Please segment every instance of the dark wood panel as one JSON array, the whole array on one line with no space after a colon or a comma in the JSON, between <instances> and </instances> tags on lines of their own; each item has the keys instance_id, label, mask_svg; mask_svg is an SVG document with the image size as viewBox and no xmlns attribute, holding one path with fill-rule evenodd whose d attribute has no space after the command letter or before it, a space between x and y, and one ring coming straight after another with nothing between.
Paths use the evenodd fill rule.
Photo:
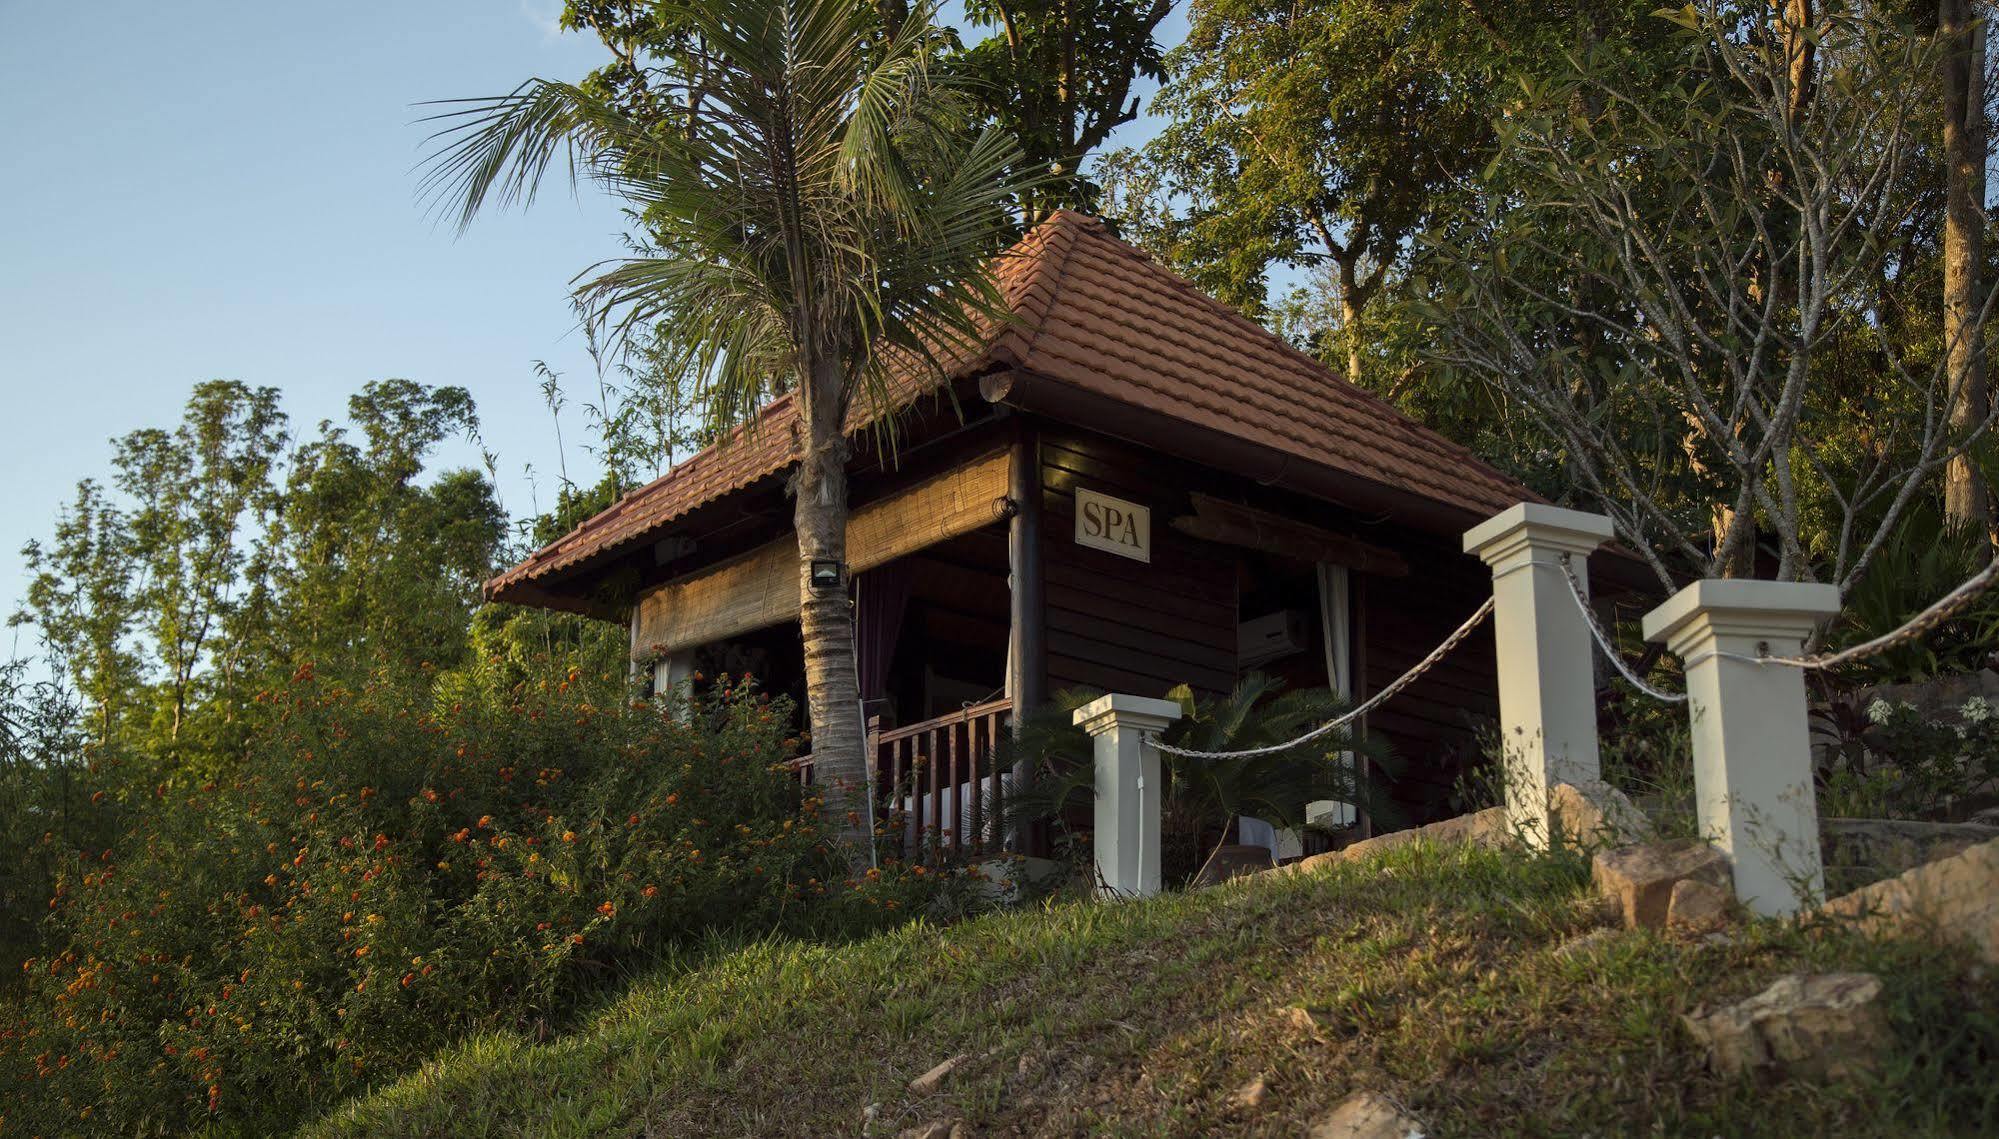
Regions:
<instances>
[{"instance_id":1,"label":"dark wood panel","mask_svg":"<svg viewBox=\"0 0 1999 1139\"><path fill-rule=\"evenodd\" d=\"M1167 680L1173 683L1186 682L1204 690L1219 691L1232 687L1235 677L1233 654L1226 659L1212 658L1208 661L1177 659L1157 654L1138 652L1086 636L1073 634L1051 627L1048 637L1049 650L1052 654Z\"/></svg>"},{"instance_id":2,"label":"dark wood panel","mask_svg":"<svg viewBox=\"0 0 1999 1139\"><path fill-rule=\"evenodd\" d=\"M1133 596L1112 596L1103 592L1058 583L1050 580L1047 592L1048 606L1149 627L1161 621L1203 630L1218 637L1234 637L1236 633L1236 609L1233 603L1178 596L1167 598L1151 593Z\"/></svg>"},{"instance_id":3,"label":"dark wood panel","mask_svg":"<svg viewBox=\"0 0 1999 1139\"><path fill-rule=\"evenodd\" d=\"M1155 697L1162 697L1173 686L1191 680L1183 676L1148 675L1113 666L1056 655L1050 652L1048 663L1051 690L1078 688ZM1201 688L1202 694L1211 695L1222 692L1224 688Z\"/></svg>"}]
</instances>

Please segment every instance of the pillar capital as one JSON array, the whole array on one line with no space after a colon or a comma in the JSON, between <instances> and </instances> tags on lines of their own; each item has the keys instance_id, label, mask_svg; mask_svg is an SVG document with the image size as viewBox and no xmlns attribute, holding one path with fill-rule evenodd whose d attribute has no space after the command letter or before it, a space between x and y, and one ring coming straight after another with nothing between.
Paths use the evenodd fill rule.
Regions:
<instances>
[{"instance_id":1,"label":"pillar capital","mask_svg":"<svg viewBox=\"0 0 1999 1139\"><path fill-rule=\"evenodd\" d=\"M1538 503L1522 503L1512 506L1463 534L1463 551L1477 556L1498 573L1528 561L1552 560L1562 554L1585 556L1615 536L1611 520L1605 516Z\"/></svg>"},{"instance_id":2,"label":"pillar capital","mask_svg":"<svg viewBox=\"0 0 1999 1139\"><path fill-rule=\"evenodd\" d=\"M1647 640L1662 642L1684 660L1718 650L1755 655L1753 642L1770 641L1774 655L1794 653L1819 622L1839 612L1840 590L1831 584L1784 582L1749 579L1703 579L1686 586L1642 618L1642 631Z\"/></svg>"},{"instance_id":3,"label":"pillar capital","mask_svg":"<svg viewBox=\"0 0 1999 1139\"><path fill-rule=\"evenodd\" d=\"M1100 736L1118 729L1125 729L1140 732L1158 732L1182 717L1184 708L1176 701L1122 694L1109 694L1073 711L1072 722L1093 736Z\"/></svg>"}]
</instances>

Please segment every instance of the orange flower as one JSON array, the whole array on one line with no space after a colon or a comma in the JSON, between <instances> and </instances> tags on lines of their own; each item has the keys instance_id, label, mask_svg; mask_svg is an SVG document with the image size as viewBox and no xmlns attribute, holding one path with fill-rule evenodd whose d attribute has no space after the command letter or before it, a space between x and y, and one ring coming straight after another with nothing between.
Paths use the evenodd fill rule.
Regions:
<instances>
[{"instance_id":1,"label":"orange flower","mask_svg":"<svg viewBox=\"0 0 1999 1139\"><path fill-rule=\"evenodd\" d=\"M643 896L650 898L654 897L658 894L658 889L656 885L648 884L642 891Z\"/></svg>"},{"instance_id":2,"label":"orange flower","mask_svg":"<svg viewBox=\"0 0 1999 1139\"><path fill-rule=\"evenodd\" d=\"M616 908L613 903L606 901L597 908L599 913L607 917L615 916Z\"/></svg>"},{"instance_id":3,"label":"orange flower","mask_svg":"<svg viewBox=\"0 0 1999 1139\"><path fill-rule=\"evenodd\" d=\"M562 834L561 838L564 843L573 843L576 839L575 832L566 830Z\"/></svg>"}]
</instances>

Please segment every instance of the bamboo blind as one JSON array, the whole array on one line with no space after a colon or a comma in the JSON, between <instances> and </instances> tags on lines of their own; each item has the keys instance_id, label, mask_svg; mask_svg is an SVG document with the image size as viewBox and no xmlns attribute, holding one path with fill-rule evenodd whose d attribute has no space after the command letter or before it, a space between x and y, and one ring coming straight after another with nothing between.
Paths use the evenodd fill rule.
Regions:
<instances>
[{"instance_id":1,"label":"bamboo blind","mask_svg":"<svg viewBox=\"0 0 1999 1139\"><path fill-rule=\"evenodd\" d=\"M673 652L795 619L799 613L800 566L796 539L787 536L724 562L662 585L641 596L634 628L633 654L655 651ZM855 510L848 520L847 547L850 572L861 572L992 523L1000 516L996 506L1008 491L1009 453L1001 449Z\"/></svg>"}]
</instances>

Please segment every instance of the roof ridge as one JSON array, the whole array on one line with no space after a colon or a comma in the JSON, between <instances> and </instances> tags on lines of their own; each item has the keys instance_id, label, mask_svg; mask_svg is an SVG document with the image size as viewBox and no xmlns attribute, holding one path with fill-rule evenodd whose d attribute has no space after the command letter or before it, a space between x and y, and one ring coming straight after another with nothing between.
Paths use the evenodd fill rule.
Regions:
<instances>
[{"instance_id":1,"label":"roof ridge","mask_svg":"<svg viewBox=\"0 0 1999 1139\"><path fill-rule=\"evenodd\" d=\"M1065 282L1068 265L1084 230L1100 222L1072 210L1055 210L1022 239L1022 246L1044 231L1041 249L1032 254L1017 254L1031 257L1031 271L1022 286L1021 303L1015 307L1016 323L1004 329L985 351L984 356L1017 367L1027 360L1045 328L1047 318ZM1058 237L1062 239L1059 250L1055 248Z\"/></svg>"}]
</instances>

